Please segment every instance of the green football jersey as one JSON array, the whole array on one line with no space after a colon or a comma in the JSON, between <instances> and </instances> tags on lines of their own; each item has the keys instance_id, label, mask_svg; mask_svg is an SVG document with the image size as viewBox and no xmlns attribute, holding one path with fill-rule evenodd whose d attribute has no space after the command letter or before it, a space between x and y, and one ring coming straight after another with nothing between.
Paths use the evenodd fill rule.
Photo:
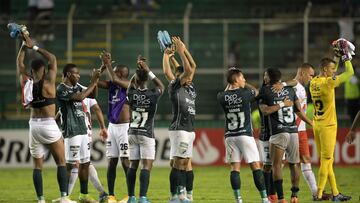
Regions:
<instances>
[{"instance_id":1,"label":"green football jersey","mask_svg":"<svg viewBox=\"0 0 360 203\"><path fill-rule=\"evenodd\" d=\"M77 101L71 100L72 96L77 93L82 91L84 89L78 85L74 86L68 86L61 82L57 87L56 95L59 109L61 114L61 127L62 133L64 138L69 138L78 135L82 135L87 134L87 129L85 121L85 116L84 109L82 101Z\"/></svg>"}]
</instances>

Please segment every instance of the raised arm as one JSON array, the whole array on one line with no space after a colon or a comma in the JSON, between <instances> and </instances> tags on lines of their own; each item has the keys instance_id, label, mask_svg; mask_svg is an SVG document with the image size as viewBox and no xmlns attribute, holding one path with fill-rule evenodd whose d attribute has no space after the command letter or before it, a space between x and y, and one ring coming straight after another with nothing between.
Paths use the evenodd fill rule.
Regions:
<instances>
[{"instance_id":1,"label":"raised arm","mask_svg":"<svg viewBox=\"0 0 360 203\"><path fill-rule=\"evenodd\" d=\"M188 60L190 64L190 66L193 72L194 73L197 66L192 56L186 47L185 48L185 55Z\"/></svg>"},{"instance_id":2,"label":"raised arm","mask_svg":"<svg viewBox=\"0 0 360 203\"><path fill-rule=\"evenodd\" d=\"M352 64L350 60L348 60L344 62L345 68L345 72L342 73L338 76L341 83L346 81L350 79L354 74L354 70Z\"/></svg>"},{"instance_id":3,"label":"raised arm","mask_svg":"<svg viewBox=\"0 0 360 203\"><path fill-rule=\"evenodd\" d=\"M170 56L170 63L175 69L179 67L180 65L177 60L176 61L175 55L171 55L173 56Z\"/></svg>"},{"instance_id":4,"label":"raised arm","mask_svg":"<svg viewBox=\"0 0 360 203\"><path fill-rule=\"evenodd\" d=\"M164 51L163 58L163 73L164 73L167 80L170 81L171 81L175 79L175 77L171 69L170 60L174 60L172 59L174 55L174 51L168 48Z\"/></svg>"},{"instance_id":5,"label":"raised arm","mask_svg":"<svg viewBox=\"0 0 360 203\"><path fill-rule=\"evenodd\" d=\"M29 36L25 34L23 34L24 42L26 47L33 49L38 52L45 58L47 59L48 63L48 70L47 74L48 78L46 78L55 84L57 72L57 63L56 56L53 54L42 48L35 46L33 42Z\"/></svg>"},{"instance_id":6,"label":"raised arm","mask_svg":"<svg viewBox=\"0 0 360 203\"><path fill-rule=\"evenodd\" d=\"M99 80L97 84L98 87L104 89L108 89L109 87L109 85L107 81Z\"/></svg>"},{"instance_id":7,"label":"raised arm","mask_svg":"<svg viewBox=\"0 0 360 203\"><path fill-rule=\"evenodd\" d=\"M193 70L190 65L189 61L186 56L185 53L185 49L186 49L184 44L180 39L179 37L172 37L174 45L175 43L176 49L181 59L183 64L184 72L180 77L180 81L181 85L185 84L187 82L192 80Z\"/></svg>"},{"instance_id":8,"label":"raised arm","mask_svg":"<svg viewBox=\"0 0 360 203\"><path fill-rule=\"evenodd\" d=\"M108 136L104 120L103 114L101 109L98 104L94 104L91 108L95 113L100 127L100 136L103 141L105 141Z\"/></svg>"},{"instance_id":9,"label":"raised arm","mask_svg":"<svg viewBox=\"0 0 360 203\"><path fill-rule=\"evenodd\" d=\"M135 79L136 75L135 73L131 78L129 84L129 85L126 92L128 94L129 89L132 88L136 88L135 80L137 79Z\"/></svg>"},{"instance_id":10,"label":"raised arm","mask_svg":"<svg viewBox=\"0 0 360 203\"><path fill-rule=\"evenodd\" d=\"M96 93L97 83L98 82L100 75L100 70L98 70L94 69L92 75L91 82L88 86L86 90L72 95L71 100L80 101L84 100L86 97L90 97L91 99L91 94L95 95L94 94L94 89Z\"/></svg>"},{"instance_id":11,"label":"raised arm","mask_svg":"<svg viewBox=\"0 0 360 203\"><path fill-rule=\"evenodd\" d=\"M105 51L99 56L101 56L102 62L105 66L107 70L108 75L110 79L110 81L124 88L127 88L129 85L129 81L121 78L117 76L113 69L112 64L112 58L110 53Z\"/></svg>"},{"instance_id":12,"label":"raised arm","mask_svg":"<svg viewBox=\"0 0 360 203\"><path fill-rule=\"evenodd\" d=\"M152 72L148 66L145 61L141 60L138 62L139 68L140 68L144 70L144 71L148 73L149 79L151 79L155 85L161 92L162 94L163 92L165 88L165 87L161 81L161 80L158 79Z\"/></svg>"},{"instance_id":13,"label":"raised arm","mask_svg":"<svg viewBox=\"0 0 360 203\"><path fill-rule=\"evenodd\" d=\"M20 82L22 82L25 78L29 77L28 73L26 72L25 63L24 65L25 51L26 47L23 43L18 53L17 58L17 74L18 74L20 78Z\"/></svg>"}]
</instances>

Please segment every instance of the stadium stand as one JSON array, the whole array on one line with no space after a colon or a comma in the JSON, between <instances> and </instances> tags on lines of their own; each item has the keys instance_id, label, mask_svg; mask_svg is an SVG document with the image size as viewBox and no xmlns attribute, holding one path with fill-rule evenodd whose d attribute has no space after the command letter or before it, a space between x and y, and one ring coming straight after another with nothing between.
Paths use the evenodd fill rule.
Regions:
<instances>
[{"instance_id":1,"label":"stadium stand","mask_svg":"<svg viewBox=\"0 0 360 203\"><path fill-rule=\"evenodd\" d=\"M56 3L53 18L53 22L66 19L71 4L76 3L77 7L75 17L73 44L73 63L77 64L82 72L86 73L91 69L99 66L98 54L100 50L108 48L105 32L105 24L79 24L75 20L84 20L89 23L94 19L134 19L133 23L112 24L111 50L116 63L127 64L133 71L135 64L135 59L138 54L144 54L144 19L182 19L186 5L191 1L175 0L160 1L160 9L137 11L138 15L134 16L134 10L123 5L114 9L112 0L95 1L97 0L79 1L64 0ZM303 14L307 1L303 0L276 0L271 2L264 0L248 0L244 1L230 0L221 1L215 0L198 0L192 1L193 7L191 14L191 19L246 19L253 18L257 19L268 18L278 19L289 18L301 18ZM265 24L264 43L264 61L265 67L294 68L302 62L303 36L301 23L290 23L278 25ZM0 82L2 98L0 104L0 116L2 123L0 128L13 125L26 126L26 122L15 122L20 119L25 118L28 112L20 108L19 95L20 90L16 89L14 72L15 68L16 47L14 40L9 38L7 32L0 32L0 36L8 49L1 51L1 63L0 69L4 74L0 74ZM196 23L190 25L190 50L196 60L199 69L216 70L223 68L223 24L204 24ZM221 113L216 101L216 93L223 88L223 77L215 74L200 74L195 77L195 84L200 93L197 100L199 120L206 120L199 125L207 125L216 119L221 117ZM240 66L246 68L258 68L259 46L259 27L257 23L230 24L229 29L228 43L235 42L240 43ZM182 36L183 32L182 24L171 24L149 23L149 51L148 56L151 67L160 70L162 58L156 39L156 32L161 29L167 29L170 34ZM314 47L323 51L337 33L336 23L310 26L310 48ZM56 54L60 71L67 61L66 40L66 24L56 24L55 40L44 45ZM20 0L13 0L11 8L13 19L26 22L26 16L27 4ZM336 17L335 13L339 11L338 1L326 1L329 6L323 8L318 12L312 12L310 17ZM158 116L160 120L164 121L169 118L170 106L168 99L162 99L159 104ZM317 66L317 60L325 54L311 50L309 61ZM247 80L255 84L259 84L258 74L247 74ZM314 1L312 9L317 10L325 1ZM99 99L100 106L105 110L107 106L106 99ZM99 91L99 98L106 98L106 91ZM337 94L341 104L343 95L340 90ZM84 75L81 80L86 82L89 78ZM340 108L341 114L346 110ZM58 81L62 80L59 73Z\"/></svg>"}]
</instances>

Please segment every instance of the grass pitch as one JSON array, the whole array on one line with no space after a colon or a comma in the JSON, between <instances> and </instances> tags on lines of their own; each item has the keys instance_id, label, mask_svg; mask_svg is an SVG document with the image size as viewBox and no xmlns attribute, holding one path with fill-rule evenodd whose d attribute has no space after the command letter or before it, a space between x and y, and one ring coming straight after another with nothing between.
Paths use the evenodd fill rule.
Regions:
<instances>
[{"instance_id":1,"label":"grass pitch","mask_svg":"<svg viewBox=\"0 0 360 203\"><path fill-rule=\"evenodd\" d=\"M233 196L229 180L229 167L196 167L194 170L195 175L194 186L194 203L234 203ZM0 169L0 202L13 203L13 202L32 203L36 202L36 196L32 181L32 169ZM344 194L353 196L351 202L360 202L360 167L336 167L335 170L339 190ZM154 168L151 173L150 188L149 186L148 197L154 203L167 203L169 195L169 183L168 179L169 173L169 168ZM257 190L254 184L250 168L244 166L241 170L240 174L241 178L241 192L244 203L251 203L260 202L260 198ZM58 197L58 186L56 180L56 168L47 168L43 170L43 179L44 193L47 203ZM126 185L122 168L118 168L115 189L116 196L120 199L127 194ZM301 174L299 199L301 203L311 202L311 194ZM284 169L284 191L286 199L289 200L290 194L290 185L289 170L286 166ZM106 168L99 168L98 173L101 180L107 192L106 177ZM93 198L97 198L97 193L89 180L89 193ZM79 183L77 182L72 195L75 200L79 193ZM136 195L139 191L139 184L137 181L136 188ZM317 177L317 168L314 167L314 171Z\"/></svg>"}]
</instances>

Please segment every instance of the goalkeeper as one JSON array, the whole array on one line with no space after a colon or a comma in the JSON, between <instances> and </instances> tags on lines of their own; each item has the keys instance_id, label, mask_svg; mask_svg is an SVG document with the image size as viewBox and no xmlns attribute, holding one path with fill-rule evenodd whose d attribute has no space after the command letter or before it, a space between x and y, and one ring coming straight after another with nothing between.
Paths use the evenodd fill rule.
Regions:
<instances>
[{"instance_id":1,"label":"goalkeeper","mask_svg":"<svg viewBox=\"0 0 360 203\"><path fill-rule=\"evenodd\" d=\"M310 85L310 91L313 103L314 103L314 111L313 128L317 151L320 161L320 167L319 172L317 198L314 200L321 200L321 199L327 180L329 180L333 195L332 201L347 201L351 199L351 197L339 193L336 182L335 175L333 170L334 154L337 133L337 121L335 105L335 88L350 78L354 73L351 61L352 57L352 53L356 47L351 47L347 41L343 39L339 39L333 43L335 54L335 60L328 58L321 59L320 64L320 74L311 80ZM345 64L345 72L339 75L335 75L340 60Z\"/></svg>"}]
</instances>

